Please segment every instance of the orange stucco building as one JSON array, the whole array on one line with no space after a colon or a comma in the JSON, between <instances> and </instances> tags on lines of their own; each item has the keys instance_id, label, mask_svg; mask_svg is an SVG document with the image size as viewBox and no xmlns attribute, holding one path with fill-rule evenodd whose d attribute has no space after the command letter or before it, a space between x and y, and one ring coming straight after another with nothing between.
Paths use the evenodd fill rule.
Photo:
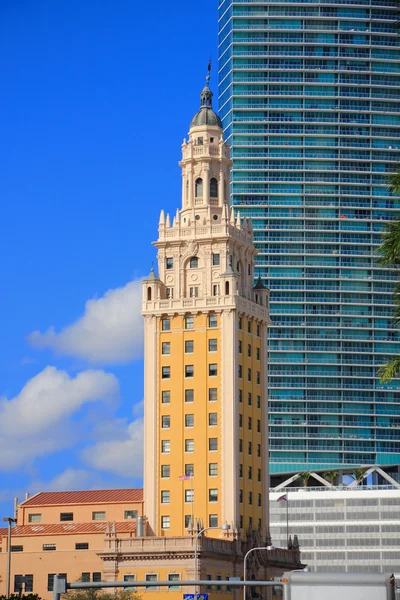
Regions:
<instances>
[{"instance_id":1,"label":"orange stucco building","mask_svg":"<svg viewBox=\"0 0 400 600\"><path fill-rule=\"evenodd\" d=\"M29 498L17 506L16 515L17 522L12 530L11 547L11 592L19 592L21 577L26 578L22 589L27 592L32 591L44 598L51 597L53 574L64 573L70 581L83 580L94 581L103 579L103 562L99 554L104 551L105 538L114 533L128 539L136 534L136 518L143 515L143 489L110 490L69 492L41 492ZM7 528L0 528L0 595L6 593L6 567L8 548Z\"/></svg>"}]
</instances>

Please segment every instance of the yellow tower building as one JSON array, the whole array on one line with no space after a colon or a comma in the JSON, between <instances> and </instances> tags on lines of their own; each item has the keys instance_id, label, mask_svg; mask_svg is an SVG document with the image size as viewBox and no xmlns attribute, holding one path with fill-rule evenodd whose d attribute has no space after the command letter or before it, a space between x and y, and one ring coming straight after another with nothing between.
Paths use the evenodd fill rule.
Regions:
<instances>
[{"instance_id":1,"label":"yellow tower building","mask_svg":"<svg viewBox=\"0 0 400 600\"><path fill-rule=\"evenodd\" d=\"M152 272L143 283L143 314L145 322L145 428L144 501L149 530L155 536L182 536L201 526L217 528L224 524L230 525L230 534L243 539L252 531L258 531L262 539L268 540L269 503L267 396L265 375L267 362L266 331L269 321L268 292L259 281L254 287L254 249L252 223L234 216L228 205L230 159L229 148L224 141L221 121L212 108L212 93L207 83L201 94L201 107L191 122L188 141L184 140L182 147L182 207L172 219L162 211L159 223L159 237L155 244L158 251L158 277Z\"/></svg>"}]
</instances>

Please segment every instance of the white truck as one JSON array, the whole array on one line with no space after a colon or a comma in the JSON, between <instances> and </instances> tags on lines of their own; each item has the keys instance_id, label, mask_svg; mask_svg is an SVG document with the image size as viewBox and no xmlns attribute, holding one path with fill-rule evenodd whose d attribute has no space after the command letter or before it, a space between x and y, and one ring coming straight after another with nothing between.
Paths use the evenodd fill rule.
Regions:
<instances>
[{"instance_id":1,"label":"white truck","mask_svg":"<svg viewBox=\"0 0 400 600\"><path fill-rule=\"evenodd\" d=\"M284 600L400 600L400 580L393 575L383 574L336 572L338 573L316 573L301 571L285 572L281 579L284 584Z\"/></svg>"}]
</instances>

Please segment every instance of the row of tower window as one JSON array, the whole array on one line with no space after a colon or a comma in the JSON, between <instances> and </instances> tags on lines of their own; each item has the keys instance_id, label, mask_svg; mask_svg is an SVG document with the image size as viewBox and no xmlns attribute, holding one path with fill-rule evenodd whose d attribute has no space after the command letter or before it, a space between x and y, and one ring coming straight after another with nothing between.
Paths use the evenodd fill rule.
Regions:
<instances>
[{"instance_id":1,"label":"row of tower window","mask_svg":"<svg viewBox=\"0 0 400 600\"><path fill-rule=\"evenodd\" d=\"M247 394L247 404L248 406L252 406L252 394L253 393L249 392ZM262 396L258 395L256 397L256 406L259 410L261 407L261 397ZM243 403L243 390L239 389L239 403Z\"/></svg>"},{"instance_id":2,"label":"row of tower window","mask_svg":"<svg viewBox=\"0 0 400 600\"><path fill-rule=\"evenodd\" d=\"M218 392L217 388L208 388L208 400L211 402L216 402L218 399ZM163 390L161 396L161 400L163 404L169 404L171 401L171 394L170 390ZM194 389L185 389L185 402L190 403L194 402Z\"/></svg>"},{"instance_id":3,"label":"row of tower window","mask_svg":"<svg viewBox=\"0 0 400 600\"><path fill-rule=\"evenodd\" d=\"M171 331L171 318L162 318L161 323L162 331ZM209 315L208 320L208 328L214 328L218 327L218 317L215 315ZM185 319L185 329L194 329L194 317L187 316Z\"/></svg>"},{"instance_id":4,"label":"row of tower window","mask_svg":"<svg viewBox=\"0 0 400 600\"><path fill-rule=\"evenodd\" d=\"M218 180L215 178L211 178L209 184L209 194L211 198L218 198ZM195 182L195 198L199 198L203 197L203 187L204 187L202 178L197 178ZM188 183L187 181L187 185L188 187Z\"/></svg>"},{"instance_id":5,"label":"row of tower window","mask_svg":"<svg viewBox=\"0 0 400 600\"><path fill-rule=\"evenodd\" d=\"M211 503L220 501L219 500L218 488L210 488L208 491L208 501ZM161 490L161 498L160 500L162 504L169 504L171 500L170 490ZM194 490L190 489L191 490L184 490L184 501L187 503L194 503ZM248 495L248 505L253 505L253 492L249 490ZM257 506L260 507L262 506L262 494L258 492L257 497ZM239 488L239 502L243 504L243 490Z\"/></svg>"},{"instance_id":6,"label":"row of tower window","mask_svg":"<svg viewBox=\"0 0 400 600\"><path fill-rule=\"evenodd\" d=\"M218 366L215 362L208 365L208 375L214 377L218 376ZM185 365L184 371L185 375L185 378L194 378L194 365ZM170 379L171 375L171 366L162 366L161 373L162 379ZM249 376L251 377L251 372ZM259 383L259 380L256 382ZM258 371L258 375L260 375ZM250 377L249 381L251 381ZM248 370L251 371L251 369Z\"/></svg>"},{"instance_id":7,"label":"row of tower window","mask_svg":"<svg viewBox=\"0 0 400 600\"><path fill-rule=\"evenodd\" d=\"M244 330L245 319L241 317L238 317L238 324L239 330ZM253 323L249 318L247 321L247 332L249 333L253 333ZM261 336L261 328L259 324L256 324L256 336L259 337Z\"/></svg>"},{"instance_id":8,"label":"row of tower window","mask_svg":"<svg viewBox=\"0 0 400 600\"><path fill-rule=\"evenodd\" d=\"M185 354L194 354L194 340L185 340ZM208 339L208 352L216 352L218 348L218 343L217 339ZM162 355L170 355L171 351L171 342L162 342Z\"/></svg>"},{"instance_id":9,"label":"row of tower window","mask_svg":"<svg viewBox=\"0 0 400 600\"><path fill-rule=\"evenodd\" d=\"M218 476L218 463L208 463L208 474L210 477L214 477ZM161 465L161 478L165 479L169 479L171 475L170 464ZM194 477L194 463L190 463L185 465L184 471L185 477ZM247 479L252 482L253 479L253 470L252 466L247 466ZM257 470L257 482L261 483L262 479L262 471L259 467ZM243 479L243 464L239 464L239 478ZM260 452L261 454L261 447Z\"/></svg>"},{"instance_id":10,"label":"row of tower window","mask_svg":"<svg viewBox=\"0 0 400 600\"><path fill-rule=\"evenodd\" d=\"M189 268L194 269L199 267L199 261L198 257L191 257L189 260ZM165 262L165 266L166 270L170 270L174 268L174 261L173 257L166 257ZM220 254L218 253L212 253L212 265L215 266L219 266L220 264Z\"/></svg>"},{"instance_id":11,"label":"row of tower window","mask_svg":"<svg viewBox=\"0 0 400 600\"><path fill-rule=\"evenodd\" d=\"M171 426L171 415L163 415L161 418L161 427L164 429L169 429ZM208 426L218 426L218 417L217 413L208 413ZM194 427L194 414L185 414L185 427Z\"/></svg>"},{"instance_id":12,"label":"row of tower window","mask_svg":"<svg viewBox=\"0 0 400 600\"><path fill-rule=\"evenodd\" d=\"M213 528L218 528L219 522L219 518L218 514L210 514L208 520L208 527ZM171 519L170 515L162 515L161 518L161 529L165 530L169 530L171 526ZM185 526L187 529L190 525L192 519L191 515L185 515ZM253 519L250 515L248 518L248 528L250 531L253 530ZM243 515L239 515L239 528L242 529L244 528L244 519ZM258 530L262 530L262 519L259 518L257 521L257 526ZM212 579L211 575L207 575L207 579ZM222 577L221 576L217 576L217 579ZM158 579L154 579L155 582Z\"/></svg>"},{"instance_id":13,"label":"row of tower window","mask_svg":"<svg viewBox=\"0 0 400 600\"><path fill-rule=\"evenodd\" d=\"M208 438L208 451L218 451L218 438ZM171 452L171 440L161 440L161 452L165 454ZM194 443L194 439L185 439L184 443L185 451L190 453L194 452L195 445Z\"/></svg>"},{"instance_id":14,"label":"row of tower window","mask_svg":"<svg viewBox=\"0 0 400 600\"><path fill-rule=\"evenodd\" d=\"M248 367L247 372L247 381L250 382L252 381L252 369ZM261 384L261 375L260 371L256 371L256 382L257 384ZM238 365L238 374L239 378L243 378L243 369L242 365Z\"/></svg>"}]
</instances>

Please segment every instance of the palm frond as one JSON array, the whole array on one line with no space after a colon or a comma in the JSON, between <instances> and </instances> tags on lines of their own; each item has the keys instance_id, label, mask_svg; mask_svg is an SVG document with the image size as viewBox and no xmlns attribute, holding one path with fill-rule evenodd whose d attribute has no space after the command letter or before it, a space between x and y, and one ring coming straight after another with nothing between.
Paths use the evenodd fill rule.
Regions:
<instances>
[{"instance_id":1,"label":"palm frond","mask_svg":"<svg viewBox=\"0 0 400 600\"><path fill-rule=\"evenodd\" d=\"M378 375L381 383L385 383L399 376L400 372L400 356L397 356L389 361L387 364L382 366L378 371Z\"/></svg>"}]
</instances>

